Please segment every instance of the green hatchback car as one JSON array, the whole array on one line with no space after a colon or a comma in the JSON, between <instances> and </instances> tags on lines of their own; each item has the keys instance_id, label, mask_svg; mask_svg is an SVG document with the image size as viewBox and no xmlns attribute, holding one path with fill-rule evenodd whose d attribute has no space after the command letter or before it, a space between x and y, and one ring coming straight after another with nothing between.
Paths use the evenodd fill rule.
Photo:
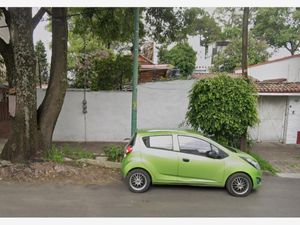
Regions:
<instances>
[{"instance_id":1,"label":"green hatchback car","mask_svg":"<svg viewBox=\"0 0 300 225\"><path fill-rule=\"evenodd\" d=\"M226 148L210 139L205 137L194 131L178 130L139 130L125 147L124 158L122 162L122 173L128 185L130 191L139 193L147 191L151 184L164 184L187 185L206 186L225 187L232 196L246 196L253 190L261 186L261 179L262 173L258 162L251 156L238 150Z\"/></svg>"}]
</instances>

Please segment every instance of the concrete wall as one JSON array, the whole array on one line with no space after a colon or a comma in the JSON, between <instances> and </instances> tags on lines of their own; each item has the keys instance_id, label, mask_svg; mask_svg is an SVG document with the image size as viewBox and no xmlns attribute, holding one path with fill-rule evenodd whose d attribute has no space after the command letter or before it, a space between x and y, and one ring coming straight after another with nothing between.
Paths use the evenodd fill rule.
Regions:
<instances>
[{"instance_id":1,"label":"concrete wall","mask_svg":"<svg viewBox=\"0 0 300 225\"><path fill-rule=\"evenodd\" d=\"M104 91L98 92L86 92L88 114L84 115L82 112L82 102L84 94L83 91L77 90L76 91L68 90L65 99L63 107L57 123L53 137L55 141L120 141L126 138L130 137L131 121L131 92ZM190 80L184 81L178 80L174 81L149 83L142 84L138 86L138 128L178 128L178 125L184 120L188 102L187 95L194 81ZM45 90L38 90L38 105L40 104L45 94Z\"/></svg>"},{"instance_id":2,"label":"concrete wall","mask_svg":"<svg viewBox=\"0 0 300 225\"><path fill-rule=\"evenodd\" d=\"M88 114L82 114L82 102L84 94L83 91L77 90L76 91L68 90L65 99L64 104L55 129L54 136L54 140L59 141L121 141L130 136L131 123L131 92L104 91L98 92L86 92ZM195 80L177 80L173 81L146 83L138 86L138 128L178 128L179 124L184 121L188 103L188 92L192 86ZM284 96L262 96L259 102L259 113L261 122L256 127L249 129L250 135L253 140L262 141L273 141L278 142L285 141L291 144L296 142L297 131L300 130L300 97ZM38 105L40 104L45 93L45 90L38 90ZM288 99L289 110L286 110L287 97Z\"/></svg>"},{"instance_id":3,"label":"concrete wall","mask_svg":"<svg viewBox=\"0 0 300 225\"><path fill-rule=\"evenodd\" d=\"M270 79L285 78L290 82L295 82L300 81L300 57L296 57L288 59L271 63L263 64L248 68L248 74L253 77L261 81L264 80ZM241 70L237 70L234 72L241 73Z\"/></svg>"}]
</instances>

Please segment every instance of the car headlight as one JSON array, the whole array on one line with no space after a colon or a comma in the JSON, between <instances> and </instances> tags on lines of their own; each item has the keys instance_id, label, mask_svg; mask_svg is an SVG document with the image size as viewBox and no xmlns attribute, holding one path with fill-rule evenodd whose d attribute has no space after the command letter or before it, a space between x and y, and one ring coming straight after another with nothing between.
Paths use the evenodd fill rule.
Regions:
<instances>
[{"instance_id":1,"label":"car headlight","mask_svg":"<svg viewBox=\"0 0 300 225\"><path fill-rule=\"evenodd\" d=\"M254 167L259 170L261 169L259 163L256 161L250 158L242 157L241 158L243 159L247 162Z\"/></svg>"}]
</instances>

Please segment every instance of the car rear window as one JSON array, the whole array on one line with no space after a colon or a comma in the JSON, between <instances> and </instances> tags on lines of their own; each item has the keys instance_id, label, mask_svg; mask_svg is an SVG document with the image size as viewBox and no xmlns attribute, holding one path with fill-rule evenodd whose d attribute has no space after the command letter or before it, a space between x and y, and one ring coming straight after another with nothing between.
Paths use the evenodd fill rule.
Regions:
<instances>
[{"instance_id":1,"label":"car rear window","mask_svg":"<svg viewBox=\"0 0 300 225\"><path fill-rule=\"evenodd\" d=\"M159 136L151 136L143 137L143 141L146 147L149 148L163 149L168 150L172 150L173 148L173 140L171 135L163 135Z\"/></svg>"}]
</instances>

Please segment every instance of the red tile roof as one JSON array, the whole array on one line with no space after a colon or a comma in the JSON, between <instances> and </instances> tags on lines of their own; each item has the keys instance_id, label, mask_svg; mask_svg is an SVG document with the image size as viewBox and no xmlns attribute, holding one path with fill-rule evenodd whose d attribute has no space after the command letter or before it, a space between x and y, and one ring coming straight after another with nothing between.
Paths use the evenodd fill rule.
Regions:
<instances>
[{"instance_id":1,"label":"red tile roof","mask_svg":"<svg viewBox=\"0 0 300 225\"><path fill-rule=\"evenodd\" d=\"M259 92L262 93L300 93L300 82L280 82L276 83L272 82L270 83L262 82L258 82L260 83L256 83Z\"/></svg>"},{"instance_id":2,"label":"red tile roof","mask_svg":"<svg viewBox=\"0 0 300 225\"><path fill-rule=\"evenodd\" d=\"M286 82L286 79L282 78L283 79L275 79L260 81L250 76L249 76L255 83L257 85L257 89L259 93L300 93L300 82ZM203 79L212 77L216 76L216 74L210 73L206 74L194 74L191 76L195 79ZM228 75L234 78L237 78L241 76L241 74L230 74Z\"/></svg>"}]
</instances>

